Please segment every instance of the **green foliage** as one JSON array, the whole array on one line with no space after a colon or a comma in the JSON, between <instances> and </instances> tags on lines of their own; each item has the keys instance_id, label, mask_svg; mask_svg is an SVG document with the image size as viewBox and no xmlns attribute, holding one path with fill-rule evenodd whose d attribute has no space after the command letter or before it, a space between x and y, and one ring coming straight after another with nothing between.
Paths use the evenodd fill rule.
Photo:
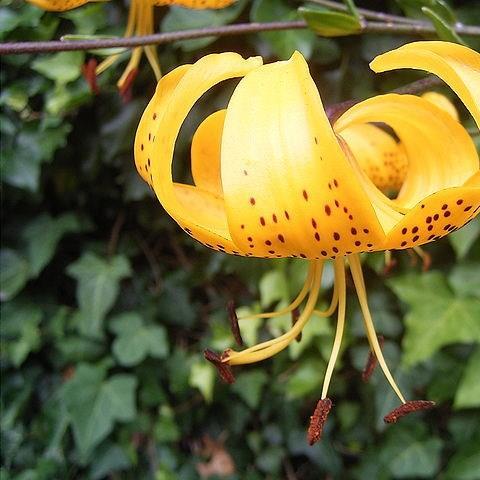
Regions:
<instances>
[{"instance_id":1,"label":"green foliage","mask_svg":"<svg viewBox=\"0 0 480 480\"><path fill-rule=\"evenodd\" d=\"M343 36L360 32L361 28L361 24L358 18L352 15L340 12L335 12L312 8L300 8L299 11L308 24L311 29L319 35L327 37Z\"/></svg>"},{"instance_id":2,"label":"green foliage","mask_svg":"<svg viewBox=\"0 0 480 480\"><path fill-rule=\"evenodd\" d=\"M440 407L386 428L380 418L398 403L378 370L367 385L360 380L368 350L358 304L349 289L346 336L330 391L335 403L321 443L309 448L304 434L319 395L333 338L335 320L313 317L304 330L302 339L268 362L234 369L238 381L230 387L222 383L202 355L204 347L219 350L234 346L224 306L229 299L236 299L239 317L286 305L300 289L307 271L304 261L241 259L215 253L192 241L174 224L136 174L132 160L133 137L141 114L154 89L153 77L144 61L133 89L133 101L123 105L114 86L128 56L99 78L100 95L92 95L80 72L83 63L93 52L2 57L0 104L2 208L2 243L0 254L1 479L9 480L78 479L99 480L107 478L168 480L201 478L202 467L233 462L233 473L208 478L244 479L393 478L440 478L446 480L477 480L480 469L480 378L480 225L477 221L424 249L432 256L432 271L422 274L406 252L393 252L398 264L386 280L382 254L365 257L365 271L370 305L377 328L386 338L385 355L405 393L412 398L427 397L437 401ZM238 37L199 39L158 47L164 73L213 51L236 50L244 56L261 55L268 60L287 59L296 48L306 55L325 105L394 88L414 78L406 71L374 78L367 65L375 54L405 42L404 37L356 35L341 39L320 37L308 29ZM122 35L127 16L122 2L95 2L61 14L44 12L29 3L4 0L0 9L0 36L4 41ZM285 0L240 1L225 10L195 12L177 7L158 9L157 30L167 31L240 22L300 19L298 3ZM190 116L178 140L176 178L189 178L186 162L193 129L208 112L226 105L228 88L216 88ZM449 25L475 17L475 6L435 0L403 0L397 2L408 15L425 19L424 6ZM243 338L248 345L283 333L292 325L289 314L270 320L240 319ZM346 1L350 14L315 13L316 30L328 35L356 25L354 2ZM326 265L319 308L327 308L332 292L332 269ZM378 10L389 11L390 2L379 2Z\"/></svg>"},{"instance_id":3,"label":"green foliage","mask_svg":"<svg viewBox=\"0 0 480 480\"><path fill-rule=\"evenodd\" d=\"M84 364L79 364L72 379L65 383L60 393L61 398L64 403L70 424L72 428L75 441L81 459L86 459L93 450L113 429L115 422L122 422L133 421L136 415L135 398L135 391L137 384L136 378L129 374L117 374L105 379L105 368Z\"/></svg>"}]
</instances>

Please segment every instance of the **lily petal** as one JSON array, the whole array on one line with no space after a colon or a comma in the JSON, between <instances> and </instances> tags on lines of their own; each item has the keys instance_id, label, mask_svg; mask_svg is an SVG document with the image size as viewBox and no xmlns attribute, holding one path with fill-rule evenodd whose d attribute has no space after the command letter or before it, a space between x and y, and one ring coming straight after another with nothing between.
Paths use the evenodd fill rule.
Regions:
<instances>
[{"instance_id":1,"label":"lily petal","mask_svg":"<svg viewBox=\"0 0 480 480\"><path fill-rule=\"evenodd\" d=\"M234 91L227 110L222 141L221 175L229 228L234 242L243 250L258 256L299 256L303 258L320 258L370 249L377 243L383 243L384 233L368 198L340 146L326 116L318 92L302 55L297 52L287 61L266 65L253 71L242 80Z\"/></svg>"},{"instance_id":2,"label":"lily petal","mask_svg":"<svg viewBox=\"0 0 480 480\"><path fill-rule=\"evenodd\" d=\"M152 0L152 4L159 6L172 5L176 5L192 9L218 9L226 7L234 3L237 0Z\"/></svg>"},{"instance_id":3,"label":"lily petal","mask_svg":"<svg viewBox=\"0 0 480 480\"><path fill-rule=\"evenodd\" d=\"M402 144L395 141L393 137L377 126L370 124L355 124L345 129L341 132L341 136L346 142L359 165L362 169L372 181L376 187L383 191L398 191L401 187L404 181L408 168L408 162L404 148Z\"/></svg>"},{"instance_id":4,"label":"lily petal","mask_svg":"<svg viewBox=\"0 0 480 480\"><path fill-rule=\"evenodd\" d=\"M407 176L396 202L403 207L413 207L425 197L445 188L460 186L479 169L479 160L474 144L465 129L447 113L430 102L414 96L389 94L371 98L352 107L336 122L337 131L341 132L352 124L374 122L383 122L394 129L405 149L409 163Z\"/></svg>"},{"instance_id":5,"label":"lily petal","mask_svg":"<svg viewBox=\"0 0 480 480\"><path fill-rule=\"evenodd\" d=\"M382 72L395 69L406 68L425 70L438 76L450 86L460 98L469 110L480 129L480 54L464 46L454 43L434 41L408 43L397 49L378 56L370 63L370 67L376 72Z\"/></svg>"},{"instance_id":6,"label":"lily petal","mask_svg":"<svg viewBox=\"0 0 480 480\"><path fill-rule=\"evenodd\" d=\"M221 198L201 189L194 190L195 187L183 186L174 183L172 177L172 166L174 147L182 123L195 102L211 87L224 80L244 75L261 65L261 57L243 59L240 55L232 53L207 55L193 65L180 67L171 72L160 80L155 94L142 116L135 140L135 156L138 170L144 179L150 184L165 209L187 233L211 248L230 253L241 253L231 240ZM200 203L207 206L205 215L199 215ZM199 202L198 208L193 208L194 202Z\"/></svg>"},{"instance_id":7,"label":"lily petal","mask_svg":"<svg viewBox=\"0 0 480 480\"><path fill-rule=\"evenodd\" d=\"M76 8L90 2L101 1L107 1L105 0L26 0L30 3L35 5L44 10L49 11L57 11L57 12L69 10Z\"/></svg>"},{"instance_id":8,"label":"lily petal","mask_svg":"<svg viewBox=\"0 0 480 480\"><path fill-rule=\"evenodd\" d=\"M429 101L438 107L442 109L448 113L457 121L459 121L459 118L457 110L454 105L448 97L439 93L432 91L423 94L421 97L426 100Z\"/></svg>"},{"instance_id":9,"label":"lily petal","mask_svg":"<svg viewBox=\"0 0 480 480\"><path fill-rule=\"evenodd\" d=\"M207 117L199 126L192 140L191 153L191 163L192 175L195 185L220 197L223 197L220 174L220 161L221 141L226 110L220 110Z\"/></svg>"},{"instance_id":10,"label":"lily petal","mask_svg":"<svg viewBox=\"0 0 480 480\"><path fill-rule=\"evenodd\" d=\"M410 211L405 216L387 235L386 249L394 249L411 248L440 238L463 226L478 214L480 207L480 177L476 174L476 180L472 179L463 186L455 188L449 188L438 192L424 199Z\"/></svg>"}]
</instances>

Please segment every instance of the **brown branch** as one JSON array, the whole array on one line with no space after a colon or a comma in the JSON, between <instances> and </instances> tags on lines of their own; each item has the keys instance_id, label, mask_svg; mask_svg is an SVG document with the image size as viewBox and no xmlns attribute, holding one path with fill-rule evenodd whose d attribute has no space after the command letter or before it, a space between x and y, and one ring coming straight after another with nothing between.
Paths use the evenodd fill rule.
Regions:
<instances>
[{"instance_id":1,"label":"brown branch","mask_svg":"<svg viewBox=\"0 0 480 480\"><path fill-rule=\"evenodd\" d=\"M72 41L68 40L36 42L12 42L0 43L0 55L49 52L88 50L111 48L129 48L148 45L156 45L170 43L182 40L218 36L239 35L269 31L276 31L308 28L306 22L302 20L294 21L237 24L217 27L212 27L131 37ZM393 33L410 35L429 34L435 34L435 27L426 23L412 24L384 22L363 22L362 27L357 33ZM467 35L480 35L480 27L460 25L454 27L457 33Z\"/></svg>"}]
</instances>

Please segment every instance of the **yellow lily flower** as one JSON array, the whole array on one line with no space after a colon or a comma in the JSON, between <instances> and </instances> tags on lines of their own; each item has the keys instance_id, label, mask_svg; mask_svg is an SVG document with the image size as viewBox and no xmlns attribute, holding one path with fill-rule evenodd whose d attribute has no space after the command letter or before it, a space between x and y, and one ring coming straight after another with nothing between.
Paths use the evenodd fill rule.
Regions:
<instances>
[{"instance_id":1,"label":"yellow lily flower","mask_svg":"<svg viewBox=\"0 0 480 480\"><path fill-rule=\"evenodd\" d=\"M126 29L124 37L149 35L154 33L154 6L176 5L193 9L217 9L227 7L237 0L130 0L130 6ZM122 94L128 91L137 73L141 57L144 51L158 82L161 76L160 64L155 45L140 46L133 49L127 66L117 83L118 88ZM26 0L29 2L47 11L64 11L76 8L90 2L110 0ZM104 72L120 58L121 54L115 54L108 57L94 69L97 76ZM87 79L92 83L92 79Z\"/></svg>"},{"instance_id":2,"label":"yellow lily flower","mask_svg":"<svg viewBox=\"0 0 480 480\"><path fill-rule=\"evenodd\" d=\"M371 349L391 386L401 401L401 406L386 416L384 420L391 423L406 413L431 406L432 402L406 401L385 362L369 308L359 254L363 252L412 248L437 239L462 226L478 214L480 207L480 181L479 160L474 144L465 129L449 114L431 102L415 96L394 94L380 95L357 104L344 113L331 127L304 58L297 51L290 60L263 65L260 57L245 59L234 53L209 55L192 64L179 67L162 78L140 121L135 140L135 159L137 170L155 192L162 205L185 232L209 248L229 254L269 258L290 257L309 260L309 270L304 286L290 305L281 311L259 314L259 318L270 318L290 312L294 313L295 321L291 329L279 337L239 351L228 349L221 356L206 350L205 357L215 363L226 382L234 381L229 366L256 362L270 357L284 349L298 336L312 315L329 316L337 310L337 328L319 403L312 417L309 432L310 444L318 440L331 405L328 389L339 352L345 324L346 300L345 268L351 272L363 315L366 333ZM480 55L461 45L439 42L416 42L379 56L370 64L376 72L399 68L417 68L432 72L444 79L455 91L480 125ZM388 124L397 135L408 163L407 172L397 198L393 200L383 194L361 168L356 159L367 148L359 126L368 134L371 122ZM213 113L200 124L192 140L191 167L194 185L178 184L172 180L172 164L175 143L183 121L197 100L210 88L222 81L233 77L242 77L225 109ZM334 261L335 285L330 307L323 313L315 310L321 288L323 267L327 259ZM378 132L375 137L397 155L394 145Z\"/></svg>"},{"instance_id":3,"label":"yellow lily flower","mask_svg":"<svg viewBox=\"0 0 480 480\"><path fill-rule=\"evenodd\" d=\"M343 132L342 136L345 141L356 145L356 153L355 158L360 167L378 189L387 194L397 194L404 182L408 169L408 158L403 144L396 141L394 137L381 128L370 123L353 125ZM451 101L446 96L432 91L424 93L421 97L447 112L456 120L459 121L457 110Z\"/></svg>"}]
</instances>

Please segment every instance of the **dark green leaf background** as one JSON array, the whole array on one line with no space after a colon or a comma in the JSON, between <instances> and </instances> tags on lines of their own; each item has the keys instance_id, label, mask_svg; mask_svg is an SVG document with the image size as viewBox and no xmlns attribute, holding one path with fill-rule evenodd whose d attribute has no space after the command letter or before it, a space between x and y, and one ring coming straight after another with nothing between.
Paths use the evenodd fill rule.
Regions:
<instances>
[{"instance_id":1,"label":"dark green leaf background","mask_svg":"<svg viewBox=\"0 0 480 480\"><path fill-rule=\"evenodd\" d=\"M345 345L330 388L334 404L321 443L309 448L305 431L319 395L333 336L334 319L313 318L303 332L303 339L268 362L236 369L237 381L232 387L221 383L202 355L203 348L223 349L234 345L224 306L232 298L245 314L285 305L301 287L306 271L304 262L241 259L211 252L187 237L165 213L135 172L132 155L133 138L141 113L155 88L153 75L144 60L129 104L123 104L115 88L121 64L99 77L100 95L92 95L81 75L81 66L93 54L75 52L1 57L1 117L2 244L0 253L1 347L1 480L93 479L142 479L165 480L209 478L244 479L413 479L480 480L480 225L478 221L425 249L432 257L432 268L423 274L420 262L405 252L393 253L398 265L387 278L383 273L384 261L381 253L365 258L365 273L373 314L380 333L386 337L385 354L407 397L437 400L439 408L386 427L381 419L397 402L379 371L367 385L360 380L368 349L354 292L350 290ZM235 50L245 55L264 55L266 62L287 58L297 49L306 56L325 105L384 92L422 76L408 71L375 76L367 67L373 56L407 41L403 36L356 35L344 38L319 38L312 30L289 31L187 41L158 48L164 72L211 52ZM63 14L46 13L22 1L2 0L0 10L0 37L4 40L48 40L64 35L121 35L127 12L123 2L98 2ZM197 12L165 7L157 9L156 30L169 31L238 22L300 19L298 2L283 0L243 0L226 10ZM436 0L355 1L356 5L433 21L441 38L451 38L455 18L474 23L479 13L477 2L447 2ZM188 178L187 155L193 130L207 113L226 104L232 85L224 84L203 99L186 122L177 145L177 178ZM252 320L241 325L248 345L289 328L289 316L267 322ZM314 4L305 4L304 15L326 36L346 27L355 32L356 20L313 14ZM326 269L324 307L332 290L332 270Z\"/></svg>"}]
</instances>

